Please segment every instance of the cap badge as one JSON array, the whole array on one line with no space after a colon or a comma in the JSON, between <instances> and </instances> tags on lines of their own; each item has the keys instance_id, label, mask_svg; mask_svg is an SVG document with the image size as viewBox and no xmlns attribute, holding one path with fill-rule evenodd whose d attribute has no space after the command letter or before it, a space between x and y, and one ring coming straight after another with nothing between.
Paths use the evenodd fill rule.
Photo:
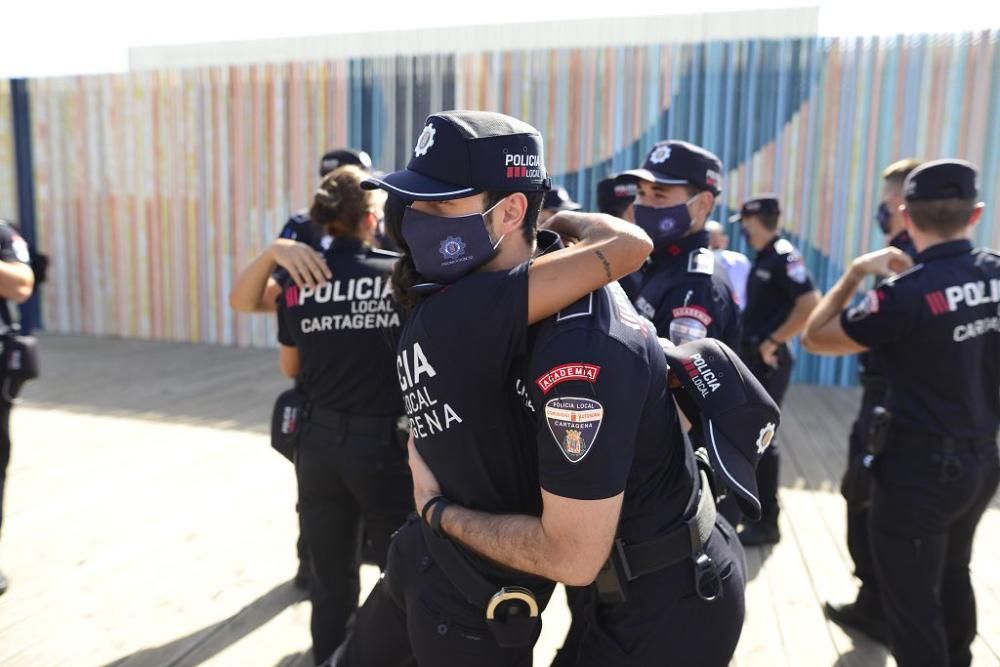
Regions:
<instances>
[{"instance_id":1,"label":"cap badge","mask_svg":"<svg viewBox=\"0 0 1000 667\"><path fill-rule=\"evenodd\" d=\"M466 245L461 237L449 236L440 243L439 250L440 254L446 259L455 259L464 255L466 250Z\"/></svg>"},{"instance_id":2,"label":"cap badge","mask_svg":"<svg viewBox=\"0 0 1000 667\"><path fill-rule=\"evenodd\" d=\"M432 124L428 123L423 130L418 140L414 150L414 156L419 157L426 155L428 151L434 144L434 137L436 133L436 130Z\"/></svg>"},{"instance_id":3,"label":"cap badge","mask_svg":"<svg viewBox=\"0 0 1000 667\"><path fill-rule=\"evenodd\" d=\"M770 445L776 432L776 425L772 422L770 422L760 430L759 436L756 442L757 453L762 454Z\"/></svg>"},{"instance_id":4,"label":"cap badge","mask_svg":"<svg viewBox=\"0 0 1000 667\"><path fill-rule=\"evenodd\" d=\"M661 164L670 158L671 150L667 144L656 148L651 154L649 158L649 161L654 164Z\"/></svg>"}]
</instances>

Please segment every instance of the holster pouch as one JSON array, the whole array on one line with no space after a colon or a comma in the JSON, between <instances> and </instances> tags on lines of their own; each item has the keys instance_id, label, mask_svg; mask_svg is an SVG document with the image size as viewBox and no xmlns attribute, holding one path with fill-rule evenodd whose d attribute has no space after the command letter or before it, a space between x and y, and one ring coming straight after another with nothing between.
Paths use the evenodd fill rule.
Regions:
<instances>
[{"instance_id":1,"label":"holster pouch","mask_svg":"<svg viewBox=\"0 0 1000 667\"><path fill-rule=\"evenodd\" d=\"M276 400L272 413L271 436L271 446L279 453L290 461L294 462L294 454L304 421L308 414L308 402L305 394L296 388L292 388L280 394Z\"/></svg>"},{"instance_id":2,"label":"holster pouch","mask_svg":"<svg viewBox=\"0 0 1000 667\"><path fill-rule=\"evenodd\" d=\"M623 555L620 541L616 539L612 546L611 554L600 570L594 582L595 589L601 604L620 604L627 601L627 561Z\"/></svg>"},{"instance_id":3,"label":"holster pouch","mask_svg":"<svg viewBox=\"0 0 1000 667\"><path fill-rule=\"evenodd\" d=\"M537 602L532 592L528 589L517 586L508 586L500 589L492 597L486 609L486 624L498 645L504 648L520 648L534 645L540 635L542 625Z\"/></svg>"},{"instance_id":4,"label":"holster pouch","mask_svg":"<svg viewBox=\"0 0 1000 667\"><path fill-rule=\"evenodd\" d=\"M470 603L484 610L486 624L498 645L504 648L525 648L534 645L540 635L542 624L539 606L535 595L530 589L520 586L504 586L499 588L478 571L452 541L445 536L436 534L425 522L421 521L421 527L427 547L434 561L448 579Z\"/></svg>"},{"instance_id":5,"label":"holster pouch","mask_svg":"<svg viewBox=\"0 0 1000 667\"><path fill-rule=\"evenodd\" d=\"M13 331L9 331L0 338L2 349L0 356L0 371L2 379L0 386L0 399L11 404L15 402L23 386L27 381L37 378L40 372L36 337L28 335L21 335Z\"/></svg>"},{"instance_id":6,"label":"holster pouch","mask_svg":"<svg viewBox=\"0 0 1000 667\"><path fill-rule=\"evenodd\" d=\"M892 417L890 412L882 406L876 406L872 411L869 424L866 443L867 455L864 461L864 467L871 468L877 460L885 451Z\"/></svg>"}]
</instances>

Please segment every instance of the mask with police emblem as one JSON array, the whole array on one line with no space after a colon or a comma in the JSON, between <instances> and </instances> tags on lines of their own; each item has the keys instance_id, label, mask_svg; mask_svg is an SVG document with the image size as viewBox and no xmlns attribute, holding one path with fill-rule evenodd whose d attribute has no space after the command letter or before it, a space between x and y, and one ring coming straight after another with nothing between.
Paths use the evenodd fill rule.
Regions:
<instances>
[{"instance_id":1,"label":"mask with police emblem","mask_svg":"<svg viewBox=\"0 0 1000 667\"><path fill-rule=\"evenodd\" d=\"M649 235L655 247L661 247L683 237L691 229L692 221L688 205L694 198L678 205L663 207L655 207L634 203L633 207L635 223Z\"/></svg>"},{"instance_id":2,"label":"mask with police emblem","mask_svg":"<svg viewBox=\"0 0 1000 667\"><path fill-rule=\"evenodd\" d=\"M484 212L454 217L442 216L421 212L409 207L405 211L402 218L402 235L408 246L417 271L428 281L441 285L451 284L494 258L502 237L494 244L487 231L486 217L500 202L493 206Z\"/></svg>"}]
</instances>

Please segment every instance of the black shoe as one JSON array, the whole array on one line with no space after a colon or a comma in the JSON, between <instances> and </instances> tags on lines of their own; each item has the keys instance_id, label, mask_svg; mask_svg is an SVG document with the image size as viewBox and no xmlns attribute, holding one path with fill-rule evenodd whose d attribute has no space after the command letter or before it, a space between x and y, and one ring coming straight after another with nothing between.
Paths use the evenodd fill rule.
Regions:
<instances>
[{"instance_id":1,"label":"black shoe","mask_svg":"<svg viewBox=\"0 0 1000 667\"><path fill-rule=\"evenodd\" d=\"M0 570L0 596L7 591L9 586L9 582L5 575Z\"/></svg>"},{"instance_id":2,"label":"black shoe","mask_svg":"<svg viewBox=\"0 0 1000 667\"><path fill-rule=\"evenodd\" d=\"M776 521L761 521L759 522L746 524L738 534L741 543L745 546L759 546L775 544L780 541L780 531Z\"/></svg>"},{"instance_id":3,"label":"black shoe","mask_svg":"<svg viewBox=\"0 0 1000 667\"><path fill-rule=\"evenodd\" d=\"M873 640L881 644L887 645L887 633L884 619L861 611L861 607L856 602L848 603L839 603L824 602L824 613L827 618L842 627L859 631Z\"/></svg>"},{"instance_id":4,"label":"black shoe","mask_svg":"<svg viewBox=\"0 0 1000 667\"><path fill-rule=\"evenodd\" d=\"M302 590L308 590L309 574L309 564L305 561L300 561L298 569L294 578L294 586Z\"/></svg>"}]
</instances>

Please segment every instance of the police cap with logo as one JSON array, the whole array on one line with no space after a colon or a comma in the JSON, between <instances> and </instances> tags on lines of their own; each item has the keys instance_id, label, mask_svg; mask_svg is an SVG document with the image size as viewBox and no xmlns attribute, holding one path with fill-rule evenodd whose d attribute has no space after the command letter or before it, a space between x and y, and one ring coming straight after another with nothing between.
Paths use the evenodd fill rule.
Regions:
<instances>
[{"instance_id":1,"label":"police cap with logo","mask_svg":"<svg viewBox=\"0 0 1000 667\"><path fill-rule=\"evenodd\" d=\"M572 199L568 191L563 187L559 187L548 190L545 194L541 208L552 211L573 211L581 209L581 205Z\"/></svg>"},{"instance_id":2,"label":"police cap with logo","mask_svg":"<svg viewBox=\"0 0 1000 667\"><path fill-rule=\"evenodd\" d=\"M703 148L684 141L668 140L657 143L650 152L642 168L624 172L618 177L621 182L647 181L658 184L675 185L691 185L701 190L706 190L717 196L721 191L721 176L722 164L717 156Z\"/></svg>"},{"instance_id":3,"label":"police cap with logo","mask_svg":"<svg viewBox=\"0 0 1000 667\"><path fill-rule=\"evenodd\" d=\"M372 171L372 161L367 152L358 149L344 148L329 151L323 155L320 162L319 173L321 178L338 168L347 165L355 165L367 171Z\"/></svg>"},{"instance_id":4,"label":"police cap with logo","mask_svg":"<svg viewBox=\"0 0 1000 667\"><path fill-rule=\"evenodd\" d=\"M780 204L777 196L773 194L764 194L744 202L739 213L732 216L728 219L732 223L740 223L744 218L756 215L780 215Z\"/></svg>"},{"instance_id":5,"label":"police cap with logo","mask_svg":"<svg viewBox=\"0 0 1000 667\"><path fill-rule=\"evenodd\" d=\"M974 166L967 161L952 159L944 159L925 163L912 171L908 176L904 184L904 196L906 201L924 201L950 199L975 199L977 195L977 172Z\"/></svg>"},{"instance_id":6,"label":"police cap with logo","mask_svg":"<svg viewBox=\"0 0 1000 667\"><path fill-rule=\"evenodd\" d=\"M637 187L634 180L628 181L622 181L617 174L603 179L597 185L597 204L600 212L617 215L621 211L629 204L633 202L636 196Z\"/></svg>"},{"instance_id":7,"label":"police cap with logo","mask_svg":"<svg viewBox=\"0 0 1000 667\"><path fill-rule=\"evenodd\" d=\"M743 513L754 521L760 519L761 507L756 480L756 467L765 450L771 443L780 421L780 410L760 383L732 350L718 340L705 338L674 347L663 348L670 368L681 384L683 391L674 391L678 403L694 426L700 425L704 442L717 477L734 493Z\"/></svg>"},{"instance_id":8,"label":"police cap with logo","mask_svg":"<svg viewBox=\"0 0 1000 667\"><path fill-rule=\"evenodd\" d=\"M362 185L368 189L380 188L408 200L438 201L461 198L484 192L547 191L549 184L544 165L542 136L534 127L518 119L498 113L479 111L444 111L429 116L413 150L413 154L406 169L367 179Z\"/></svg>"}]
</instances>

